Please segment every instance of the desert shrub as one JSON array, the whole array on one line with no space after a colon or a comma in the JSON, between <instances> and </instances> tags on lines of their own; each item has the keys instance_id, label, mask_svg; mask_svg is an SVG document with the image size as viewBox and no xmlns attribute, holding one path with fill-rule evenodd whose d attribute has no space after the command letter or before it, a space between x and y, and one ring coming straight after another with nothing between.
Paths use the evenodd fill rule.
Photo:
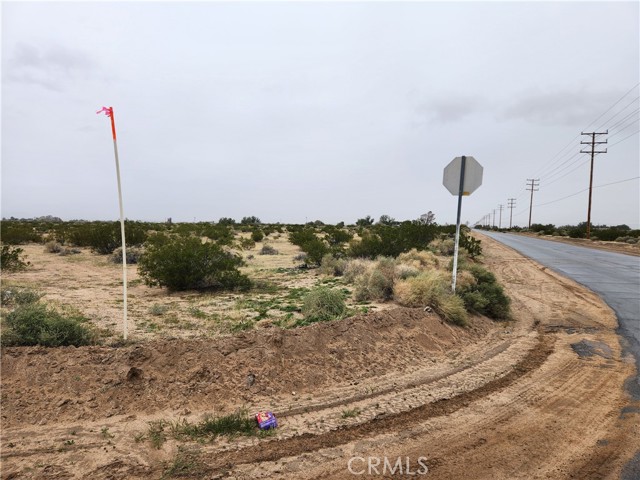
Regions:
<instances>
[{"instance_id":1,"label":"desert shrub","mask_svg":"<svg viewBox=\"0 0 640 480\"><path fill-rule=\"evenodd\" d=\"M50 241L45 244L45 251L49 253L59 253L62 251L63 247L61 244L56 241Z\"/></svg>"},{"instance_id":2,"label":"desert shrub","mask_svg":"<svg viewBox=\"0 0 640 480\"><path fill-rule=\"evenodd\" d=\"M347 283L354 283L358 277L362 276L366 272L373 266L373 260L355 258L357 259L349 259L344 269L343 277Z\"/></svg>"},{"instance_id":3,"label":"desert shrub","mask_svg":"<svg viewBox=\"0 0 640 480\"><path fill-rule=\"evenodd\" d=\"M157 316L161 316L165 314L169 309L170 308L166 305L155 303L150 307L149 308L149 313L152 315Z\"/></svg>"},{"instance_id":4,"label":"desert shrub","mask_svg":"<svg viewBox=\"0 0 640 480\"><path fill-rule=\"evenodd\" d=\"M263 240L264 236L264 234L262 230L258 229L254 229L251 234L251 237L254 242L259 242Z\"/></svg>"},{"instance_id":5,"label":"desert shrub","mask_svg":"<svg viewBox=\"0 0 640 480\"><path fill-rule=\"evenodd\" d=\"M458 292L465 304L466 308L470 311L480 313L497 320L504 320L509 318L510 314L510 300L504 293L502 286L499 285L494 275L479 265L473 265L468 269L475 279L475 283L459 288Z\"/></svg>"},{"instance_id":6,"label":"desert shrub","mask_svg":"<svg viewBox=\"0 0 640 480\"><path fill-rule=\"evenodd\" d=\"M256 225L261 224L261 220L258 217L254 216L247 216L249 217L244 217L242 218L240 223L243 225Z\"/></svg>"},{"instance_id":7,"label":"desert shrub","mask_svg":"<svg viewBox=\"0 0 640 480\"><path fill-rule=\"evenodd\" d=\"M77 248L71 247L67 247L65 246L60 250L59 255L62 256L73 255L82 253L81 252L81 250Z\"/></svg>"},{"instance_id":8,"label":"desert shrub","mask_svg":"<svg viewBox=\"0 0 640 480\"><path fill-rule=\"evenodd\" d=\"M434 307L434 308L438 314L449 322L459 326L466 326L468 322L468 316L463 299L456 295L452 294L448 295L444 295Z\"/></svg>"},{"instance_id":9,"label":"desert shrub","mask_svg":"<svg viewBox=\"0 0 640 480\"><path fill-rule=\"evenodd\" d=\"M471 236L461 232L459 242L459 246L464 248L467 252L470 258L475 258L482 254L481 240L476 239Z\"/></svg>"},{"instance_id":10,"label":"desert shrub","mask_svg":"<svg viewBox=\"0 0 640 480\"><path fill-rule=\"evenodd\" d=\"M327 226L323 229L327 235L326 239L331 246L341 245L352 240L353 234L349 232L336 227L331 226Z\"/></svg>"},{"instance_id":11,"label":"desert shrub","mask_svg":"<svg viewBox=\"0 0 640 480\"><path fill-rule=\"evenodd\" d=\"M356 258L365 258L374 259L382 254L383 246L381 238L375 234L367 232L364 232L359 240L354 239L349 242L349 246L347 250L347 255Z\"/></svg>"},{"instance_id":12,"label":"desert shrub","mask_svg":"<svg viewBox=\"0 0 640 480\"><path fill-rule=\"evenodd\" d=\"M221 225L228 225L230 226L235 225L236 222L235 219L228 217L223 217L219 219L218 224Z\"/></svg>"},{"instance_id":13,"label":"desert shrub","mask_svg":"<svg viewBox=\"0 0 640 480\"><path fill-rule=\"evenodd\" d=\"M34 227L32 223L8 220L3 220L0 224L0 237L3 243L12 245L29 243L42 241L42 235Z\"/></svg>"},{"instance_id":14,"label":"desert shrub","mask_svg":"<svg viewBox=\"0 0 640 480\"><path fill-rule=\"evenodd\" d=\"M249 249L253 249L255 246L255 242L253 239L249 238L242 238L239 240L239 244L240 248L245 250Z\"/></svg>"},{"instance_id":15,"label":"desert shrub","mask_svg":"<svg viewBox=\"0 0 640 480\"><path fill-rule=\"evenodd\" d=\"M264 244L259 253L261 255L278 255L279 253L277 249L276 249L272 246L268 244Z\"/></svg>"},{"instance_id":16,"label":"desert shrub","mask_svg":"<svg viewBox=\"0 0 640 480\"><path fill-rule=\"evenodd\" d=\"M296 262L301 262L304 264L306 264L307 260L307 254L303 252L300 253L294 256L293 261Z\"/></svg>"},{"instance_id":17,"label":"desert shrub","mask_svg":"<svg viewBox=\"0 0 640 480\"><path fill-rule=\"evenodd\" d=\"M69 235L69 241L77 246L81 246L90 247L93 252L106 255L110 254L122 243L120 222L94 222L90 223L85 223L75 226L71 231ZM125 221L125 239L128 245L139 245L145 242L147 238L147 234L145 228L135 222L129 222Z\"/></svg>"},{"instance_id":18,"label":"desert shrub","mask_svg":"<svg viewBox=\"0 0 640 480\"><path fill-rule=\"evenodd\" d=\"M420 274L420 269L414 266L410 265L402 264L396 265L396 275L398 278L403 280L409 278L417 276Z\"/></svg>"},{"instance_id":19,"label":"desert shrub","mask_svg":"<svg viewBox=\"0 0 640 480\"><path fill-rule=\"evenodd\" d=\"M430 242L429 247L431 249L438 254L445 256L450 256L454 254L455 244L454 239L450 238L438 238Z\"/></svg>"},{"instance_id":20,"label":"desert shrub","mask_svg":"<svg viewBox=\"0 0 640 480\"><path fill-rule=\"evenodd\" d=\"M450 281L449 275L444 272L436 270L426 270L418 276L402 281L397 282L394 289L394 296L397 302L403 305L411 307L417 307L430 306L443 318L449 322L459 325L466 325L467 321L467 313L465 309L463 300L451 292Z\"/></svg>"},{"instance_id":21,"label":"desert shrub","mask_svg":"<svg viewBox=\"0 0 640 480\"><path fill-rule=\"evenodd\" d=\"M155 243L148 243L145 250L145 254L139 259L139 272L148 286L164 286L171 290L208 289L244 289L250 286L250 280L237 269L243 262L239 256L226 252L218 245L214 243L203 243L200 239L193 237L178 237Z\"/></svg>"},{"instance_id":22,"label":"desert shrub","mask_svg":"<svg viewBox=\"0 0 640 480\"><path fill-rule=\"evenodd\" d=\"M316 238L305 243L300 247L307 255L307 264L320 265L323 257L329 252L329 248L324 241L318 238Z\"/></svg>"},{"instance_id":23,"label":"desert shrub","mask_svg":"<svg viewBox=\"0 0 640 480\"><path fill-rule=\"evenodd\" d=\"M401 253L398 257L398 262L404 264L416 267L417 268L430 268L437 267L439 263L438 259L432 252L425 250L420 251L415 248L407 252Z\"/></svg>"},{"instance_id":24,"label":"desert shrub","mask_svg":"<svg viewBox=\"0 0 640 480\"><path fill-rule=\"evenodd\" d=\"M23 270L27 268L31 263L25 260L23 256L24 249L5 244L1 245L0 258L0 269L5 271L12 272Z\"/></svg>"},{"instance_id":25,"label":"desert shrub","mask_svg":"<svg viewBox=\"0 0 640 480\"><path fill-rule=\"evenodd\" d=\"M139 261L143 254L143 249L136 247L127 247L126 252L126 264L135 264L139 263ZM117 247L111 255L110 259L113 263L120 264L122 263L122 247Z\"/></svg>"},{"instance_id":26,"label":"desert shrub","mask_svg":"<svg viewBox=\"0 0 640 480\"><path fill-rule=\"evenodd\" d=\"M215 225L205 224L199 232L200 236L206 237L214 241L220 245L231 245L234 239L234 235L232 230L229 226L222 224Z\"/></svg>"},{"instance_id":27,"label":"desert shrub","mask_svg":"<svg viewBox=\"0 0 640 480\"><path fill-rule=\"evenodd\" d=\"M348 262L344 259L334 257L331 253L326 254L322 257L320 269L322 273L326 275L337 276L342 276Z\"/></svg>"},{"instance_id":28,"label":"desert shrub","mask_svg":"<svg viewBox=\"0 0 640 480\"><path fill-rule=\"evenodd\" d=\"M359 302L373 300L387 301L393 298L393 291L394 283L397 277L395 263L394 259L382 257L376 262L364 273L358 277L355 282L354 299Z\"/></svg>"},{"instance_id":29,"label":"desert shrub","mask_svg":"<svg viewBox=\"0 0 640 480\"><path fill-rule=\"evenodd\" d=\"M25 305L37 302L42 298L43 294L32 289L20 287L3 287L0 291L0 303L4 306L8 306Z\"/></svg>"},{"instance_id":30,"label":"desert shrub","mask_svg":"<svg viewBox=\"0 0 640 480\"><path fill-rule=\"evenodd\" d=\"M3 345L28 346L39 345L51 347L66 346L80 346L94 343L95 337L92 331L83 324L87 320L79 315L66 316L43 304L37 302L19 306L7 315L6 320L7 331L3 333L2 340Z\"/></svg>"},{"instance_id":31,"label":"desert shrub","mask_svg":"<svg viewBox=\"0 0 640 480\"><path fill-rule=\"evenodd\" d=\"M346 305L343 296L341 292L324 287L318 287L307 293L303 299L302 313L304 317L305 323L311 323L321 321L328 321L343 318L347 311Z\"/></svg>"},{"instance_id":32,"label":"desert shrub","mask_svg":"<svg viewBox=\"0 0 640 480\"><path fill-rule=\"evenodd\" d=\"M300 247L302 251L307 254L307 263L316 265L320 265L322 260L323 256L327 254L330 250L326 243L315 234L313 229L305 227L301 229L294 229L289 235L289 239L291 243Z\"/></svg>"}]
</instances>

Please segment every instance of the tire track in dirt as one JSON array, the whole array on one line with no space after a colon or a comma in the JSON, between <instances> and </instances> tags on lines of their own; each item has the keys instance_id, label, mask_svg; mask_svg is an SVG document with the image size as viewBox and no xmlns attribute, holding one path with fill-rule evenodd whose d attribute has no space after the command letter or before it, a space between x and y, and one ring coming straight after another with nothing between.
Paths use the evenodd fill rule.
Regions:
<instances>
[{"instance_id":1,"label":"tire track in dirt","mask_svg":"<svg viewBox=\"0 0 640 480\"><path fill-rule=\"evenodd\" d=\"M416 422L416 418L425 419L449 415L477 400L503 389L541 366L553 350L555 339L551 336L540 335L536 348L531 349L523 359L505 376L490 382L472 391L463 393L448 399L439 400L396 414L380 416L366 423L340 427L336 430L319 435L305 434L283 440L262 442L258 445L235 451L216 453L214 459L204 458L207 473L214 473L228 469L240 464L257 463L277 460L281 458L299 455L341 445L370 436L382 431L396 431L412 427Z\"/></svg>"}]
</instances>

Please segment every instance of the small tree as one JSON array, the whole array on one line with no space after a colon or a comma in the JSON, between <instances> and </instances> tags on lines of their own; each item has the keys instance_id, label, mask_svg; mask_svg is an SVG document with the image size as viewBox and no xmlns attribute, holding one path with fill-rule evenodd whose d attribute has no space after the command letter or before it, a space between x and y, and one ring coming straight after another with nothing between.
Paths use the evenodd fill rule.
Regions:
<instances>
[{"instance_id":1,"label":"small tree","mask_svg":"<svg viewBox=\"0 0 640 480\"><path fill-rule=\"evenodd\" d=\"M359 219L356 221L356 225L364 227L373 225L374 221L374 219L370 216L368 215L364 218Z\"/></svg>"},{"instance_id":2,"label":"small tree","mask_svg":"<svg viewBox=\"0 0 640 480\"><path fill-rule=\"evenodd\" d=\"M431 211L428 212L428 213L420 215L419 219L417 220L419 224L426 225L431 225L435 223L435 214Z\"/></svg>"},{"instance_id":3,"label":"small tree","mask_svg":"<svg viewBox=\"0 0 640 480\"><path fill-rule=\"evenodd\" d=\"M254 225L261 224L261 220L258 217L254 216L250 216L248 217L243 217L240 223L246 225Z\"/></svg>"},{"instance_id":4,"label":"small tree","mask_svg":"<svg viewBox=\"0 0 640 480\"><path fill-rule=\"evenodd\" d=\"M193 237L186 237L166 238L160 240L155 238L153 242L147 242L145 254L140 260L139 271L148 286L162 286L172 290L207 289L223 289L248 288L250 284L249 278L240 273L238 269L243 263L241 258L225 251L218 245L214 243L202 243L200 239Z\"/></svg>"}]
</instances>

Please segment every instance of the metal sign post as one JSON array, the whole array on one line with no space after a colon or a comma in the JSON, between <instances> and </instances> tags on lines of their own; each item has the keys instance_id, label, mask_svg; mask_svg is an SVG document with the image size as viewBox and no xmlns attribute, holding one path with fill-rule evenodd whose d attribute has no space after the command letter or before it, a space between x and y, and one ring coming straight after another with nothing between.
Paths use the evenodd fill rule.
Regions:
<instances>
[{"instance_id":1,"label":"metal sign post","mask_svg":"<svg viewBox=\"0 0 640 480\"><path fill-rule=\"evenodd\" d=\"M457 275L457 270L459 246L462 201L464 190L464 182L466 162L466 156L462 156L461 160L460 179L458 198L457 215L454 254L453 264L452 281L452 290L455 294Z\"/></svg>"},{"instance_id":2,"label":"metal sign post","mask_svg":"<svg viewBox=\"0 0 640 480\"><path fill-rule=\"evenodd\" d=\"M457 217L455 241L452 280L452 290L455 294L457 275L457 270L461 219L462 197L473 193L482 183L483 167L471 156L455 157L444 169L443 185L454 195L458 195Z\"/></svg>"}]
</instances>

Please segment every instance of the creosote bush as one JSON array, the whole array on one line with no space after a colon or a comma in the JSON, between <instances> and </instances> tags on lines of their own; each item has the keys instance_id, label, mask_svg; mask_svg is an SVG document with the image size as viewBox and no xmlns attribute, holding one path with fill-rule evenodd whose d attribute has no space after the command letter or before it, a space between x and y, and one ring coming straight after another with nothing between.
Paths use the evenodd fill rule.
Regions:
<instances>
[{"instance_id":1,"label":"creosote bush","mask_svg":"<svg viewBox=\"0 0 640 480\"><path fill-rule=\"evenodd\" d=\"M321 321L329 321L343 318L347 311L347 309L342 292L325 287L319 287L312 290L304 297L303 301L302 312L304 316L305 324Z\"/></svg>"},{"instance_id":2,"label":"creosote bush","mask_svg":"<svg viewBox=\"0 0 640 480\"><path fill-rule=\"evenodd\" d=\"M250 280L237 269L243 264L242 259L238 256L225 251L217 244L208 242L204 243L198 238L192 237L169 237L157 235L151 241L147 242L144 255L139 260L139 272L148 286L166 286L169 290L234 289L246 289L250 287Z\"/></svg>"},{"instance_id":3,"label":"creosote bush","mask_svg":"<svg viewBox=\"0 0 640 480\"><path fill-rule=\"evenodd\" d=\"M469 284L461 286L458 290L459 295L464 301L466 308L470 311L480 313L497 320L507 320L510 316L510 300L504 293L502 286L499 285L494 275L479 265L473 265L467 268L476 281Z\"/></svg>"},{"instance_id":4,"label":"creosote bush","mask_svg":"<svg viewBox=\"0 0 640 480\"><path fill-rule=\"evenodd\" d=\"M23 254L24 250L22 248L4 244L1 246L0 259L0 269L4 271L13 272L24 270L30 265L30 262L24 260Z\"/></svg>"},{"instance_id":5,"label":"creosote bush","mask_svg":"<svg viewBox=\"0 0 640 480\"><path fill-rule=\"evenodd\" d=\"M2 336L2 344L16 346L33 346L38 345L50 347L67 346L80 346L95 343L95 336L91 329L82 324L88 320L79 315L64 315L56 310L38 302L32 302L17 307L6 316L6 328Z\"/></svg>"}]
</instances>

